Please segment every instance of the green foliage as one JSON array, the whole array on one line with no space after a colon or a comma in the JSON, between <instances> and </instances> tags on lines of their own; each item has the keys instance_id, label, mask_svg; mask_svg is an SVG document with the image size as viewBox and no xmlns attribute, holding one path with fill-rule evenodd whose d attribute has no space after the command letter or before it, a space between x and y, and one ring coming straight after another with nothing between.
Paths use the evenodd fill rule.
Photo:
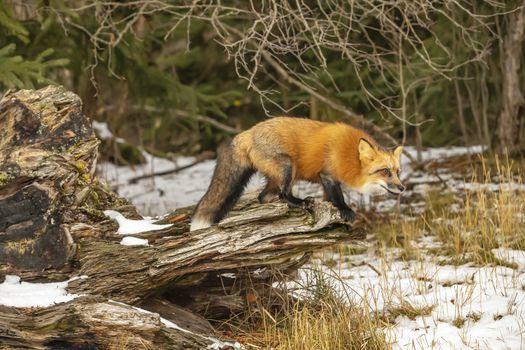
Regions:
<instances>
[{"instance_id":1,"label":"green foliage","mask_svg":"<svg viewBox=\"0 0 525 350\"><path fill-rule=\"evenodd\" d=\"M0 26L5 28L8 35L14 36L27 45L29 42L29 33L27 29L18 21L11 17L6 10L9 8L1 6L0 9Z\"/></svg>"},{"instance_id":2,"label":"green foliage","mask_svg":"<svg viewBox=\"0 0 525 350\"><path fill-rule=\"evenodd\" d=\"M253 91L248 91L246 81L238 79L237 67L227 56L214 27L206 20L182 19L178 27L172 28L177 17L170 11L146 11L157 5L151 1L139 15L140 7L122 2L111 3L53 0L45 1L23 1L25 13L16 12L15 1L6 0L0 8L0 88L31 88L54 82L62 84L79 94L83 101L85 113L94 118L106 120L118 135L154 151L192 153L214 148L231 135L203 121L203 116L240 129L266 117L265 110L273 114L283 114L281 109L262 99ZM397 42L383 33L369 29L378 26L378 19L364 12L357 28L347 33L351 42L359 44L363 53L372 50L371 42L375 43L386 52L381 58L381 69L373 62L361 62L357 67L342 57L341 51L326 47L305 50L303 58L310 67L308 71L290 55L282 54L279 58L317 91L384 128L397 139L401 139L406 129L407 143L413 143L416 131L422 135L425 145L437 145L466 142L456 124L461 111L464 116L470 143L486 143L488 131L496 125L501 96L501 60L497 37L505 32L505 14L494 15L490 4L473 2L477 13L491 15L486 25L471 33L472 41L492 51L482 61L467 62L474 56L473 48L461 44L466 34L462 27L476 27L480 18L469 17L466 12L443 8L460 26L451 26L451 20L436 11L431 13L432 31L420 28L421 41L418 48L429 53L436 63L451 70L445 75L433 70L411 46L403 43L402 72L405 88L411 87L406 100L402 101L399 83L399 57L395 54ZM263 62L255 81L261 89L269 92L272 102L287 109L298 106L289 113L329 120L342 120L341 113L281 78L276 70ZM253 17L236 15L231 10L223 22L241 32L253 25ZM419 127L405 125L391 113L399 114L404 101L409 122L428 121ZM248 2L225 1L224 5L249 11ZM316 49L326 57L326 65L319 64ZM202 19L212 13L202 13Z\"/></svg>"},{"instance_id":3,"label":"green foliage","mask_svg":"<svg viewBox=\"0 0 525 350\"><path fill-rule=\"evenodd\" d=\"M52 68L68 65L69 59L47 59L54 54L54 50L50 48L43 51L32 60L26 60L21 56L15 54L16 44L10 44L0 49L0 84L9 88L31 88L35 87L35 82L39 85L52 83L52 80L45 78L46 71Z\"/></svg>"},{"instance_id":4,"label":"green foliage","mask_svg":"<svg viewBox=\"0 0 525 350\"><path fill-rule=\"evenodd\" d=\"M56 68L66 66L69 62L69 58L53 58L55 50L49 47L38 47L36 51L34 49L38 36L33 36L29 28L31 21L22 21L18 19L12 10L14 8L12 3L6 1L3 6L0 6L0 88L32 88L55 82L50 77L50 73ZM40 29L44 30L49 21L44 21ZM33 54L29 54L32 50Z\"/></svg>"}]
</instances>

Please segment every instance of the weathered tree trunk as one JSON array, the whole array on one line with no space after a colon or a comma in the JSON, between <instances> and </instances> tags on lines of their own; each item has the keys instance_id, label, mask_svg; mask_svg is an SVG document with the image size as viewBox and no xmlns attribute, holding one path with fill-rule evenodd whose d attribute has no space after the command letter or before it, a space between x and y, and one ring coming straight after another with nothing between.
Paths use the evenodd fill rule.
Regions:
<instances>
[{"instance_id":1,"label":"weathered tree trunk","mask_svg":"<svg viewBox=\"0 0 525 350\"><path fill-rule=\"evenodd\" d=\"M502 65L503 81L502 109L498 119L498 126L497 133L498 137L496 150L500 153L511 152L518 150L520 139L520 110L522 110L525 104L525 99L522 91L521 91L519 71L522 64L522 55L525 36L525 6L523 6L516 11L512 12L507 15L509 19L508 23L506 36L504 36Z\"/></svg>"},{"instance_id":2,"label":"weathered tree trunk","mask_svg":"<svg viewBox=\"0 0 525 350\"><path fill-rule=\"evenodd\" d=\"M102 210L113 209L131 219L140 217L129 203L109 190L94 177L98 141L95 137L89 121L81 112L81 103L78 97L60 87L49 87L36 91L27 90L7 94L0 102L0 234L0 282L6 274L17 274L24 280L63 280L82 275L87 277L69 282L68 292L90 297L76 299L68 303L27 313L8 308L0 308L0 339L11 346L45 348L57 344L68 346L86 344L104 348L118 334L131 334L131 344L147 344L154 348L201 348L210 344L210 340L202 335L210 325L200 316L194 315L180 306L199 314L218 318L242 310L256 294L271 293L273 275L285 276L299 268L307 259L311 250L345 241L364 238L358 231L350 231L333 206L326 202L316 202L310 211L289 208L285 203L258 204L254 198L244 198L221 224L202 230L189 232L189 208L176 211L161 221L174 224L162 230L142 233L139 237L148 239L149 246L122 246L115 222L104 215ZM181 324L180 316L191 320L183 328L192 332L167 327L156 314L148 314L109 300L143 306Z\"/></svg>"},{"instance_id":3,"label":"weathered tree trunk","mask_svg":"<svg viewBox=\"0 0 525 350\"><path fill-rule=\"evenodd\" d=\"M186 332L170 327L170 323L162 320L158 314L113 301L107 301L100 297L82 297L73 301L34 311L23 312L10 308L0 306L0 347L32 349L106 349L112 346L117 349L205 349L215 343L212 328L201 328L200 333Z\"/></svg>"},{"instance_id":4,"label":"weathered tree trunk","mask_svg":"<svg viewBox=\"0 0 525 350\"><path fill-rule=\"evenodd\" d=\"M45 269L61 269L76 251L74 243L65 224L81 187L89 189L89 182L95 169L98 142L94 135L89 122L81 112L81 101L76 95L63 89L50 88L37 91L24 90L14 94L7 94L0 103L0 233L0 261L3 270L15 265L18 270L41 271Z\"/></svg>"}]
</instances>

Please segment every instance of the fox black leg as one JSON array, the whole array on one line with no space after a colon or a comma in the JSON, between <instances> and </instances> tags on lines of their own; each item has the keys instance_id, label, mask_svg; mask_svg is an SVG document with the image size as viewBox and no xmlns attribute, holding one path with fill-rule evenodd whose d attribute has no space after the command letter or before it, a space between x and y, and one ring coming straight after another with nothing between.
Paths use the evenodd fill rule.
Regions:
<instances>
[{"instance_id":1,"label":"fox black leg","mask_svg":"<svg viewBox=\"0 0 525 350\"><path fill-rule=\"evenodd\" d=\"M311 204L312 200L311 198L301 199L293 196L292 191L292 186L293 170L291 164L286 164L283 168L281 187L281 191L280 198L284 199L290 206L295 207L308 208Z\"/></svg>"},{"instance_id":2,"label":"fox black leg","mask_svg":"<svg viewBox=\"0 0 525 350\"><path fill-rule=\"evenodd\" d=\"M258 198L259 203L266 203L273 195L277 195L279 194L279 190L278 186L275 186L268 178L266 186L264 188L259 194L257 198Z\"/></svg>"},{"instance_id":3,"label":"fox black leg","mask_svg":"<svg viewBox=\"0 0 525 350\"><path fill-rule=\"evenodd\" d=\"M340 212L341 215L344 220L351 222L355 219L355 212L345 203L344 196L342 192L340 183L334 180L330 177L324 174L320 174L320 179L327 198Z\"/></svg>"},{"instance_id":4,"label":"fox black leg","mask_svg":"<svg viewBox=\"0 0 525 350\"><path fill-rule=\"evenodd\" d=\"M266 196L269 194L269 190L267 185L259 194L257 198L259 202L260 203L264 203L265 201Z\"/></svg>"}]
</instances>

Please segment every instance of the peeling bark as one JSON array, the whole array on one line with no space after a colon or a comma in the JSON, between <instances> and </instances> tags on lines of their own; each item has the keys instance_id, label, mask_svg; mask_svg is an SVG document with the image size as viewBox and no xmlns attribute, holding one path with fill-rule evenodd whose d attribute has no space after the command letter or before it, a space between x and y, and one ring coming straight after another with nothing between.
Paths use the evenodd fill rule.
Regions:
<instances>
[{"instance_id":1,"label":"peeling bark","mask_svg":"<svg viewBox=\"0 0 525 350\"><path fill-rule=\"evenodd\" d=\"M191 274L213 271L225 271L242 268L259 268L286 265L311 250L349 240L362 239L363 235L357 231L349 232L338 212L330 203L316 201L312 213L299 209L290 210L285 203L258 204L255 199L242 201L230 215L218 225L207 229L189 232L188 222L159 231L151 232L150 247L123 247L115 241L85 239L80 240L79 257L80 267L78 272L91 278L73 281L70 285L70 292L83 293L90 291L126 302L133 303L147 296L154 294L157 290L181 277ZM100 225L104 226L108 224L103 222L89 230L100 231ZM73 237L77 237L81 234L73 227L71 232ZM150 233L140 234L141 238L150 238ZM82 226L78 228L84 231L86 227Z\"/></svg>"},{"instance_id":2,"label":"peeling bark","mask_svg":"<svg viewBox=\"0 0 525 350\"><path fill-rule=\"evenodd\" d=\"M0 255L0 263L32 271L62 268L76 251L65 223L68 209L74 198L75 189L84 181L83 177L93 176L89 171L85 173L81 170L94 170L98 142L87 119L81 114L81 102L77 96L61 88L52 87L36 91L24 90L7 94L0 102L0 184Z\"/></svg>"}]
</instances>

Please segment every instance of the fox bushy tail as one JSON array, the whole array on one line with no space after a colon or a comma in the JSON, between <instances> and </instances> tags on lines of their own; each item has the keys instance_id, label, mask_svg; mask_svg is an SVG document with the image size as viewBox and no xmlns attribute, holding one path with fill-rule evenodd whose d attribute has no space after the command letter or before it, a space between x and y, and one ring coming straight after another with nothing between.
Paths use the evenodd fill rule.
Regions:
<instances>
[{"instance_id":1,"label":"fox bushy tail","mask_svg":"<svg viewBox=\"0 0 525 350\"><path fill-rule=\"evenodd\" d=\"M195 208L192 218L190 231L208 227L220 221L233 207L241 195L251 176L254 174L255 170L248 160L246 155L239 150L235 148L234 143L230 143L219 153L210 186Z\"/></svg>"}]
</instances>

